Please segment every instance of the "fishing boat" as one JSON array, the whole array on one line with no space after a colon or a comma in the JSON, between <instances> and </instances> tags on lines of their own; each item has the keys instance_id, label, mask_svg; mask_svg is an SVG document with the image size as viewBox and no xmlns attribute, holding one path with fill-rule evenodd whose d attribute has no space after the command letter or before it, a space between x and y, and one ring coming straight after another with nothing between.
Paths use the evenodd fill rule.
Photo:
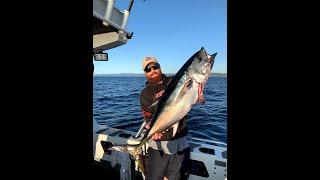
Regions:
<instances>
[{"instance_id":1,"label":"fishing boat","mask_svg":"<svg viewBox=\"0 0 320 180\"><path fill-rule=\"evenodd\" d=\"M119 179L145 179L145 177L135 160L131 158L128 153L107 150L110 144L128 144L132 145L139 144L145 132L143 123L137 133L123 129L112 128L105 125L99 125L93 118L93 160L95 165L105 169L108 174L112 174ZM127 43L129 39L132 39L133 34L132 32L128 32L126 27L132 6L134 1L130 0L129 3L128 9L121 11L115 6L115 0L93 0L93 49L94 59L98 61L108 61L108 54L104 51L118 47ZM190 165L189 179L192 180L210 179L215 180L223 180L227 179L227 144L220 142L192 137L188 137L191 151L190 158L191 167ZM148 163L148 154L146 150L148 147L148 143L142 147L142 152L145 156L145 163Z\"/></svg>"}]
</instances>

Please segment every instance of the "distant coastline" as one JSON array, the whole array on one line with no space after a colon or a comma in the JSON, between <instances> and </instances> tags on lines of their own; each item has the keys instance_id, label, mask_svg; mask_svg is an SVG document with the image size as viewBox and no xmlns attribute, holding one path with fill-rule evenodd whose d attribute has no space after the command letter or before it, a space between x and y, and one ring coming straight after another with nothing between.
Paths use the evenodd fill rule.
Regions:
<instances>
[{"instance_id":1,"label":"distant coastline","mask_svg":"<svg viewBox=\"0 0 320 180\"><path fill-rule=\"evenodd\" d=\"M145 77L145 75L144 74L132 73L120 73L118 74L94 74L95 77ZM227 77L227 73L212 73L211 72L210 77ZM171 76L175 74L169 73L164 73L169 76Z\"/></svg>"}]
</instances>

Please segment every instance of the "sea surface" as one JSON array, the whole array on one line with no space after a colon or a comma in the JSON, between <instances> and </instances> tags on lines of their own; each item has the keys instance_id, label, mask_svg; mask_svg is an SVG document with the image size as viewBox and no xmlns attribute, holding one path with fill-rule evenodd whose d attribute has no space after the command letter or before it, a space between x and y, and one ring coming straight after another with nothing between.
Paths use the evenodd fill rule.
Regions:
<instances>
[{"instance_id":1,"label":"sea surface","mask_svg":"<svg viewBox=\"0 0 320 180\"><path fill-rule=\"evenodd\" d=\"M110 127L119 128L137 132L143 121L140 105L140 101L139 98L141 90L145 87L146 77L127 77L105 76L93 76L93 111L95 120L100 124L108 125ZM204 89L205 105L198 104L194 105L190 112L188 114L188 127L189 131L188 136L227 143L227 77L209 77L206 85Z\"/></svg>"}]
</instances>

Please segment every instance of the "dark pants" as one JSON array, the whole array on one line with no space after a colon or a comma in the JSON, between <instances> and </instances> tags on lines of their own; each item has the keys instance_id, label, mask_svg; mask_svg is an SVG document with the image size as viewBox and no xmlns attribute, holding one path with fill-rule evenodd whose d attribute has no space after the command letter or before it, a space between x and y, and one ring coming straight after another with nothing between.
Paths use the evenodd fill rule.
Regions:
<instances>
[{"instance_id":1,"label":"dark pants","mask_svg":"<svg viewBox=\"0 0 320 180\"><path fill-rule=\"evenodd\" d=\"M190 161L189 163L190 155L190 148L187 148L182 151L175 154L170 155L166 154L161 151L155 150L151 148L148 148L148 156L147 173L146 180L163 180L165 175L169 180L183 180L188 179L189 175L189 169Z\"/></svg>"}]
</instances>

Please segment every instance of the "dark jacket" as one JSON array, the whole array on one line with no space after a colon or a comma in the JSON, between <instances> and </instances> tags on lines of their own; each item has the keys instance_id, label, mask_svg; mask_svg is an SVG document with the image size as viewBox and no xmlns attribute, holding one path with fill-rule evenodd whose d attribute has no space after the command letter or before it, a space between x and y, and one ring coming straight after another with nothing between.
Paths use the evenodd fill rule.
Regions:
<instances>
[{"instance_id":1,"label":"dark jacket","mask_svg":"<svg viewBox=\"0 0 320 180\"><path fill-rule=\"evenodd\" d=\"M155 113L157 106L150 106L154 103L161 98L166 87L169 84L170 80L174 77L167 77L167 76L163 74L162 77L162 83L158 84L152 84L147 81L146 83L146 87L142 90L140 97L140 101L143 115L146 122L147 124L152 118L154 113ZM187 116L186 116L181 120L180 120L178 128L176 134L174 138L172 138L173 130L173 128L171 128L163 134L162 138L159 140L167 140L176 139L187 135Z\"/></svg>"}]
</instances>

